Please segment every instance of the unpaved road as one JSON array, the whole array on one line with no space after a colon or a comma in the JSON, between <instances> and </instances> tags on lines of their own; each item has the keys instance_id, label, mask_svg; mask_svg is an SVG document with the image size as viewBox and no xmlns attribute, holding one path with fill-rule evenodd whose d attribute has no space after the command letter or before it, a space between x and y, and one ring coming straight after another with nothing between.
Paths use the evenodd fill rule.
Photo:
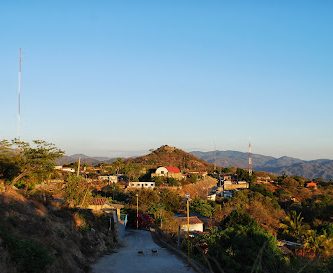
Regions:
<instances>
[{"instance_id":1,"label":"unpaved road","mask_svg":"<svg viewBox=\"0 0 333 273\"><path fill-rule=\"evenodd\" d=\"M126 232L124 242L124 246L118 249L116 254L107 255L99 259L96 264L92 266L92 272L95 273L194 273L193 269L187 266L187 264L166 249L160 247L153 242L150 232L131 230ZM153 253L152 249L157 250L158 254ZM138 251L144 252L139 254Z\"/></svg>"}]
</instances>

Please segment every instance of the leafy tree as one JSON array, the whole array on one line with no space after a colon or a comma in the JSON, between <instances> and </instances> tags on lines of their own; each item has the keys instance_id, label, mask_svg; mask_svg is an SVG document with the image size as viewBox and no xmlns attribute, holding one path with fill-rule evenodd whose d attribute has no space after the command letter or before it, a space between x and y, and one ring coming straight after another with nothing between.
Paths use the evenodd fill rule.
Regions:
<instances>
[{"instance_id":1,"label":"leafy tree","mask_svg":"<svg viewBox=\"0 0 333 273\"><path fill-rule=\"evenodd\" d=\"M198 213L203 216L208 217L212 217L212 216L214 212L214 206L215 202L211 203L206 200L200 199L199 198L192 200L190 203L190 210Z\"/></svg>"},{"instance_id":2,"label":"leafy tree","mask_svg":"<svg viewBox=\"0 0 333 273\"><path fill-rule=\"evenodd\" d=\"M18 153L14 151L11 147L11 143L10 142L6 140L2 140L1 142L0 140L0 178L4 178L6 180L11 180L20 172L20 168L17 161L18 161Z\"/></svg>"},{"instance_id":3,"label":"leafy tree","mask_svg":"<svg viewBox=\"0 0 333 273\"><path fill-rule=\"evenodd\" d=\"M179 180L172 177L167 177L167 183L171 186L179 186L181 184Z\"/></svg>"},{"instance_id":4,"label":"leafy tree","mask_svg":"<svg viewBox=\"0 0 333 273\"><path fill-rule=\"evenodd\" d=\"M25 179L42 180L47 178L54 170L55 160L63 155L63 151L57 148L53 144L40 140L34 140L32 146L29 143L17 140L13 140L11 143L7 141L2 141L0 145L1 147L1 151L5 151L2 157L2 163L4 160L4 158L9 158L9 166L5 167L2 172L6 172L7 178L10 178L14 184L20 180Z\"/></svg>"},{"instance_id":5,"label":"leafy tree","mask_svg":"<svg viewBox=\"0 0 333 273\"><path fill-rule=\"evenodd\" d=\"M206 257L213 268L216 272L234 273L239 272L264 272L277 273L283 271L285 266L282 254L278 248L275 238L269 234L258 225L258 223L247 214L239 211L234 211L221 222L219 230L215 229L209 234L204 235L198 240L204 240L208 247L208 251Z\"/></svg>"},{"instance_id":6,"label":"leafy tree","mask_svg":"<svg viewBox=\"0 0 333 273\"><path fill-rule=\"evenodd\" d=\"M241 169L242 168L237 168L236 173L239 181L242 181L253 182L255 179L254 175L250 176L247 170Z\"/></svg>"},{"instance_id":7,"label":"leafy tree","mask_svg":"<svg viewBox=\"0 0 333 273\"><path fill-rule=\"evenodd\" d=\"M84 178L72 175L67 178L66 184L64 190L64 197L66 201L66 202L70 207L83 206L87 206L92 196L89 186L84 179Z\"/></svg>"},{"instance_id":8,"label":"leafy tree","mask_svg":"<svg viewBox=\"0 0 333 273\"><path fill-rule=\"evenodd\" d=\"M125 174L129 177L130 181L139 181L139 177L141 176L142 172L142 167L138 164L129 163L125 165L122 170L124 174Z\"/></svg>"}]
</instances>

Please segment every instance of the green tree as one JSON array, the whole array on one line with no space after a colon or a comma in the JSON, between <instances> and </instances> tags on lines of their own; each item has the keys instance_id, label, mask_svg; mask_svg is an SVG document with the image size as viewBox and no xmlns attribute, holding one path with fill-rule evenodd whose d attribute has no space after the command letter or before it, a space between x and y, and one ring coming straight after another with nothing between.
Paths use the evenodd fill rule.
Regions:
<instances>
[{"instance_id":1,"label":"green tree","mask_svg":"<svg viewBox=\"0 0 333 273\"><path fill-rule=\"evenodd\" d=\"M192 200L190 203L190 210L198 213L203 216L208 217L212 217L213 213L214 213L214 204L213 206L211 205L216 203L215 202L211 203L206 200L200 199L199 198Z\"/></svg>"},{"instance_id":2,"label":"green tree","mask_svg":"<svg viewBox=\"0 0 333 273\"><path fill-rule=\"evenodd\" d=\"M72 175L70 175L67 179L64 190L64 197L67 204L71 207L84 206L84 207L88 206L90 200L92 196L89 186L83 178L79 176L79 177Z\"/></svg>"},{"instance_id":3,"label":"green tree","mask_svg":"<svg viewBox=\"0 0 333 273\"><path fill-rule=\"evenodd\" d=\"M14 184L22 179L30 180L32 179L36 181L45 179L53 172L55 164L55 160L63 155L65 153L63 151L55 147L55 145L41 140L34 140L31 145L27 142L16 140L11 141L13 142L2 141L0 145L1 147L1 151L5 151L4 155L9 161L10 171L7 167L5 171L9 176ZM4 158L1 160L4 161Z\"/></svg>"},{"instance_id":4,"label":"green tree","mask_svg":"<svg viewBox=\"0 0 333 273\"><path fill-rule=\"evenodd\" d=\"M213 268L214 272L236 273L241 272L258 272L262 273L267 272L274 273L283 272L285 265L282 254L278 248L275 238L267 233L258 223L247 214L239 211L234 211L220 223L219 229L213 229L208 235L206 234L199 238L201 245L207 244L208 250L206 257Z\"/></svg>"}]
</instances>

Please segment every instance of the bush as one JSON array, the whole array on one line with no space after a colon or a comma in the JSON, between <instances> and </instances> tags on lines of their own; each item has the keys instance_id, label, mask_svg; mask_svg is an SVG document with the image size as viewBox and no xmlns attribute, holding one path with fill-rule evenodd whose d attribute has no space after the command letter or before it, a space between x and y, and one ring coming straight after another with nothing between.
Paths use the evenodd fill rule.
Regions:
<instances>
[{"instance_id":1,"label":"bush","mask_svg":"<svg viewBox=\"0 0 333 273\"><path fill-rule=\"evenodd\" d=\"M259 226L257 222L246 213L234 211L221 222L219 230L215 229L208 235L203 235L203 241L200 237L200 245L208 245L208 260L214 268L217 273L221 267L226 273L247 272L271 272L283 272L285 265L282 254L278 248L275 239Z\"/></svg>"},{"instance_id":2,"label":"bush","mask_svg":"<svg viewBox=\"0 0 333 273\"><path fill-rule=\"evenodd\" d=\"M53 258L51 257L46 249L38 243L32 240L21 240L10 234L9 234L2 229L0 229L0 235L4 241L4 243L10 254L12 260L16 263L18 268L20 272L33 273L45 272L46 267L53 262Z\"/></svg>"}]
</instances>

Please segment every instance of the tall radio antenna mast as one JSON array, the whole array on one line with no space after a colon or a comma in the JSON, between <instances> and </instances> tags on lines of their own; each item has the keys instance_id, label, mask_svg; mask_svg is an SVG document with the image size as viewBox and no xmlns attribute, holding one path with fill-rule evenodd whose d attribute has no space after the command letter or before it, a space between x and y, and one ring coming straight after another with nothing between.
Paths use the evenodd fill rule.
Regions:
<instances>
[{"instance_id":1,"label":"tall radio antenna mast","mask_svg":"<svg viewBox=\"0 0 333 273\"><path fill-rule=\"evenodd\" d=\"M19 66L18 79L17 98L17 139L21 140L21 88L22 70L22 50L20 47L19 52Z\"/></svg>"},{"instance_id":2,"label":"tall radio antenna mast","mask_svg":"<svg viewBox=\"0 0 333 273\"><path fill-rule=\"evenodd\" d=\"M248 172L250 177L251 177L253 172L252 167L253 167L252 164L252 146L250 141L249 139L248 154Z\"/></svg>"},{"instance_id":3,"label":"tall radio antenna mast","mask_svg":"<svg viewBox=\"0 0 333 273\"><path fill-rule=\"evenodd\" d=\"M22 69L22 51L20 47L19 52L19 64L18 81L17 99L18 106L17 104L17 138L20 140L21 114L21 87Z\"/></svg>"}]
</instances>

